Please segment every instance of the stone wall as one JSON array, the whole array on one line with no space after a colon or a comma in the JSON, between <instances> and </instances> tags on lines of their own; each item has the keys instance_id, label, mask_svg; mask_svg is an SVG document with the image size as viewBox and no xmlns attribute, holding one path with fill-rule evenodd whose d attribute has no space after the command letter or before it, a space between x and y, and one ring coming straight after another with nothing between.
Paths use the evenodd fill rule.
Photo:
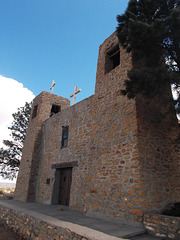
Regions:
<instances>
[{"instance_id":1,"label":"stone wall","mask_svg":"<svg viewBox=\"0 0 180 240\"><path fill-rule=\"evenodd\" d=\"M78 240L120 240L121 238L114 237L85 227L67 222L64 222L54 218L30 211L22 209L12 209L14 208L4 206L0 204L0 221L9 228L15 232L22 236L26 239L33 240Z\"/></svg>"},{"instance_id":2,"label":"stone wall","mask_svg":"<svg viewBox=\"0 0 180 240\"><path fill-rule=\"evenodd\" d=\"M38 174L39 164L38 160L39 156L39 149L41 144L42 134L42 126L45 120L50 117L51 109L53 104L61 106L61 111L70 106L70 101L64 98L47 92L43 92L35 98L33 102L29 125L27 132L23 150L20 168L17 181L14 199L22 201L35 201L36 197L35 195L36 193L37 178ZM33 119L33 112L35 107L37 107L37 114Z\"/></svg>"},{"instance_id":3,"label":"stone wall","mask_svg":"<svg viewBox=\"0 0 180 240\"><path fill-rule=\"evenodd\" d=\"M175 113L171 114L170 112L170 106L172 103L172 96L170 89L166 93L164 98L160 97L155 98L149 102L141 96L136 98L137 104L138 132L138 146L139 158L138 158L136 171L137 177L136 183L133 187L138 194L136 200L140 208L144 209L148 212L158 213L167 206L168 203L180 201L180 184L177 180L178 176L180 177L180 149L178 144L173 144L177 137L178 136L179 128L177 121L175 117Z\"/></svg>"},{"instance_id":4,"label":"stone wall","mask_svg":"<svg viewBox=\"0 0 180 240\"><path fill-rule=\"evenodd\" d=\"M156 236L163 237L168 237L171 239L180 239L180 218L176 217L172 217L168 216L151 214L145 214L144 217L144 225L148 233L152 234Z\"/></svg>"}]
</instances>

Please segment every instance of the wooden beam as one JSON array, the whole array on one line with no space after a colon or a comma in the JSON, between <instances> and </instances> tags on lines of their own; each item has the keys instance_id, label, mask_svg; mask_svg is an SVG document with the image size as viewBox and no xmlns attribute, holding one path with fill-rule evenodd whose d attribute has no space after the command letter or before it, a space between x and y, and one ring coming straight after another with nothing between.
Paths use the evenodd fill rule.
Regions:
<instances>
[{"instance_id":1,"label":"wooden beam","mask_svg":"<svg viewBox=\"0 0 180 240\"><path fill-rule=\"evenodd\" d=\"M66 168L78 166L78 161L74 161L70 162L66 162L60 163L52 164L51 168L54 169L62 168Z\"/></svg>"}]
</instances>

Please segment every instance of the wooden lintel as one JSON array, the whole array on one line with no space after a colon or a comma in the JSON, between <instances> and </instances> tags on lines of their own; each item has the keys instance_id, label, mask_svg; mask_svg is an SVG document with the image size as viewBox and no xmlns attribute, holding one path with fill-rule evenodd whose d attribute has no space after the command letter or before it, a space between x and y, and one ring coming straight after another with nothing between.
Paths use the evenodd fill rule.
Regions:
<instances>
[{"instance_id":1,"label":"wooden lintel","mask_svg":"<svg viewBox=\"0 0 180 240\"><path fill-rule=\"evenodd\" d=\"M66 168L78 166L78 161L74 161L70 162L66 162L60 163L52 164L51 168L54 169L62 168Z\"/></svg>"}]
</instances>

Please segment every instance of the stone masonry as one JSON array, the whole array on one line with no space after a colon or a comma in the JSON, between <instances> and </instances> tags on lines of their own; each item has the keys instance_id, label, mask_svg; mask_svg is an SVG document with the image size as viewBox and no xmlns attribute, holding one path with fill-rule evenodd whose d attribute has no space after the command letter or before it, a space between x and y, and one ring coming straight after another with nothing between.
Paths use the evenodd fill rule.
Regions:
<instances>
[{"instance_id":1,"label":"stone masonry","mask_svg":"<svg viewBox=\"0 0 180 240\"><path fill-rule=\"evenodd\" d=\"M58 203L59 187L58 169L72 167L72 180L70 190L70 199L69 206L91 215L114 217L133 224L142 224L144 212L159 213L168 203L180 201L180 149L172 143L176 139L179 128L175 114L171 117L161 118L172 102L170 90L166 92L162 103L157 97L148 103L141 95L130 101L119 93L127 76L127 71L133 67L131 57L120 45L120 64L110 70L112 51L119 45L115 32L100 45L97 67L95 94L70 107L69 100L44 91L34 99L33 108L38 105L37 116L30 121L23 152L15 195L15 200L26 201L34 201L46 204ZM68 126L69 131L67 147L62 148L62 132L64 126ZM52 104L61 105L61 111L49 118ZM173 127L170 126L173 121Z\"/></svg>"},{"instance_id":2,"label":"stone masonry","mask_svg":"<svg viewBox=\"0 0 180 240\"><path fill-rule=\"evenodd\" d=\"M8 205L7 207L2 204L0 206L0 216L1 224L7 225L12 230L17 233L25 239L34 240L126 240L118 237L112 236L90 228L69 222L62 221L46 215L38 213L38 214L33 211L29 211L24 209L19 208L15 209ZM7 239L2 239L5 240Z\"/></svg>"},{"instance_id":3,"label":"stone masonry","mask_svg":"<svg viewBox=\"0 0 180 240\"><path fill-rule=\"evenodd\" d=\"M45 92L42 92L36 99L33 103L32 109L37 108L37 116L32 119L33 111L31 114L30 121L23 150L23 154L21 162L21 167L22 171L19 172L16 188L15 199L23 201L35 201L36 187L38 174L39 164L39 148L41 144L42 132L42 125L45 120L49 118L52 104L59 104L63 110L71 105L69 100L53 94Z\"/></svg>"},{"instance_id":4,"label":"stone masonry","mask_svg":"<svg viewBox=\"0 0 180 240\"><path fill-rule=\"evenodd\" d=\"M145 214L144 217L144 224L145 228L149 234L152 234L156 236L165 238L167 237L170 239L180 239L180 219L179 217L175 217L163 215L153 214Z\"/></svg>"}]
</instances>

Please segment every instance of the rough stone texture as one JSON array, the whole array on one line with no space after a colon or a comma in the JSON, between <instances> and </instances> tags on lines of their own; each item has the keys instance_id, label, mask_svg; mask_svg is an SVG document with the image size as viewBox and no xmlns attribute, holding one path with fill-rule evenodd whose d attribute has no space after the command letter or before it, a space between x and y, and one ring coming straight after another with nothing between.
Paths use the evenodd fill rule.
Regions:
<instances>
[{"instance_id":1,"label":"rough stone texture","mask_svg":"<svg viewBox=\"0 0 180 240\"><path fill-rule=\"evenodd\" d=\"M131 101L119 94L127 75L127 71L132 68L131 56L120 46L120 65L105 75L105 60L107 52L119 42L114 32L100 47L97 68L95 94L69 108L67 101L63 104L64 110L49 119L49 105L52 101L54 95L43 92L43 95L49 96L45 102L42 98L40 106L45 115L37 116L37 128L33 126L34 118L30 123L30 129L27 135L16 191L15 198L22 201L33 200L42 203L51 204L53 192L56 170L51 168L53 164L78 161L78 166L73 167L73 171L70 198L70 206L91 215L114 217L124 221L136 224L142 224L144 212L159 212L168 202L180 201L180 184L178 180L180 176L180 148L171 144L177 135L178 125L175 117L162 119L162 114L169 110L167 105L171 104L172 98L170 91L166 93L163 100L169 104L163 104L158 98L148 103L141 95ZM68 147L61 149L62 126L69 126L69 132ZM175 127L169 128L173 119ZM38 102L38 96L34 101L35 106ZM38 141L34 140L41 131ZM45 184L48 177L50 184ZM32 185L33 179L36 184Z\"/></svg>"},{"instance_id":2,"label":"rough stone texture","mask_svg":"<svg viewBox=\"0 0 180 240\"><path fill-rule=\"evenodd\" d=\"M144 217L144 225L148 233L161 237L167 237L171 239L180 239L180 218L178 217L174 217L162 215L152 214L145 214Z\"/></svg>"},{"instance_id":3,"label":"rough stone texture","mask_svg":"<svg viewBox=\"0 0 180 240\"><path fill-rule=\"evenodd\" d=\"M38 95L33 103L30 120L28 129L24 145L22 158L21 161L21 165L18 177L14 199L24 201L35 201L36 197L36 192L35 191L37 183L38 172L39 166L39 149L41 144L42 134L42 126L45 120L50 117L51 108L53 104L61 106L61 111L70 106L70 101L64 98L47 92L43 92ZM37 116L32 119L34 106L38 106L37 111Z\"/></svg>"},{"instance_id":4,"label":"rough stone texture","mask_svg":"<svg viewBox=\"0 0 180 240\"><path fill-rule=\"evenodd\" d=\"M68 229L66 229L49 224L44 221L35 218L23 213L19 213L14 210L8 209L2 209L2 207L0 208L1 212L1 218L3 223L8 225L15 232L27 239L38 240L45 240L43 239L50 240L64 240L68 240L72 239L74 240L78 240L82 239L83 236L80 235L72 232ZM83 238L85 239L87 240L87 238Z\"/></svg>"},{"instance_id":5,"label":"rough stone texture","mask_svg":"<svg viewBox=\"0 0 180 240\"><path fill-rule=\"evenodd\" d=\"M15 232L26 239L35 240L123 240L120 238L116 237L105 234L101 232L78 225L67 222L65 222L40 214L36 214L30 211L24 212L20 210L11 209L11 208L0 205L0 219L2 224L6 225L10 228Z\"/></svg>"}]
</instances>

